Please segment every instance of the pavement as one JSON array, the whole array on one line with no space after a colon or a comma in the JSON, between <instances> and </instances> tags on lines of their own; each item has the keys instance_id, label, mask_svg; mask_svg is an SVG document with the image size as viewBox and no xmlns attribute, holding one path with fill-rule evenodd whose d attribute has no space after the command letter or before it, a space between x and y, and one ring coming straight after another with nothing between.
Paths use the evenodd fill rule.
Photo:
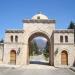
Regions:
<instances>
[{"instance_id":1,"label":"pavement","mask_svg":"<svg viewBox=\"0 0 75 75\"><path fill-rule=\"evenodd\" d=\"M1 63L0 68L0 75L75 75L75 71L71 70L73 69L65 68L57 68L53 66L49 66L48 64L45 64L49 62L47 61L45 61L43 57L41 56L43 55L39 55L39 57L36 56L31 58L31 64L27 65L23 65L19 66L20 65L15 66L13 65L9 65L5 64L4 66L4 64L2 65ZM40 59L40 60L39 61L39 59ZM37 61L36 62L36 60L37 60ZM73 67L72 66L72 68L73 68Z\"/></svg>"},{"instance_id":2,"label":"pavement","mask_svg":"<svg viewBox=\"0 0 75 75\"><path fill-rule=\"evenodd\" d=\"M70 69L75 72L75 67L71 67Z\"/></svg>"},{"instance_id":3,"label":"pavement","mask_svg":"<svg viewBox=\"0 0 75 75\"><path fill-rule=\"evenodd\" d=\"M40 55L30 56L30 61L39 61L44 62L48 62L50 60L46 61L48 60L45 60L45 58L43 54Z\"/></svg>"},{"instance_id":4,"label":"pavement","mask_svg":"<svg viewBox=\"0 0 75 75\"><path fill-rule=\"evenodd\" d=\"M0 75L75 75L75 72L71 70L68 68L56 68L52 66L44 65L35 64L32 64L25 66L11 67L0 67Z\"/></svg>"}]
</instances>

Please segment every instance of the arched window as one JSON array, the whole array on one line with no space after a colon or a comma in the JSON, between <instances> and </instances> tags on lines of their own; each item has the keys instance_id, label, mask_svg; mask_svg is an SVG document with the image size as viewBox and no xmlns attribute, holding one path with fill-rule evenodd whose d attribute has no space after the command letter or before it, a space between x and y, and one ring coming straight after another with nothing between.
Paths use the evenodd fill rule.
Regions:
<instances>
[{"instance_id":1,"label":"arched window","mask_svg":"<svg viewBox=\"0 0 75 75\"><path fill-rule=\"evenodd\" d=\"M15 42L18 42L18 36L16 34L15 38Z\"/></svg>"},{"instance_id":2,"label":"arched window","mask_svg":"<svg viewBox=\"0 0 75 75\"><path fill-rule=\"evenodd\" d=\"M38 16L37 19L40 19L40 16Z\"/></svg>"},{"instance_id":3,"label":"arched window","mask_svg":"<svg viewBox=\"0 0 75 75\"><path fill-rule=\"evenodd\" d=\"M65 42L68 42L68 36L65 36Z\"/></svg>"},{"instance_id":4,"label":"arched window","mask_svg":"<svg viewBox=\"0 0 75 75\"><path fill-rule=\"evenodd\" d=\"M12 34L10 38L11 42L13 42L13 38Z\"/></svg>"},{"instance_id":5,"label":"arched window","mask_svg":"<svg viewBox=\"0 0 75 75\"><path fill-rule=\"evenodd\" d=\"M61 52L61 64L64 65L68 65L68 55L67 50L66 52L65 50Z\"/></svg>"},{"instance_id":6,"label":"arched window","mask_svg":"<svg viewBox=\"0 0 75 75\"><path fill-rule=\"evenodd\" d=\"M10 64L16 64L16 51L15 50L11 50L10 53Z\"/></svg>"},{"instance_id":7,"label":"arched window","mask_svg":"<svg viewBox=\"0 0 75 75\"><path fill-rule=\"evenodd\" d=\"M60 36L60 42L63 42L63 36Z\"/></svg>"}]
</instances>

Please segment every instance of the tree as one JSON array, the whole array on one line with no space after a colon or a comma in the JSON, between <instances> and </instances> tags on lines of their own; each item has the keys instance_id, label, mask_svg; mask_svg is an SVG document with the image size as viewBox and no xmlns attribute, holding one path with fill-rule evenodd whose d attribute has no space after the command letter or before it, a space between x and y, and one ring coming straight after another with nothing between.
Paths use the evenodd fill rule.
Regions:
<instances>
[{"instance_id":1,"label":"tree","mask_svg":"<svg viewBox=\"0 0 75 75\"><path fill-rule=\"evenodd\" d=\"M35 54L37 55L38 53L38 47L36 41L34 41L34 51L33 49L34 53Z\"/></svg>"},{"instance_id":2,"label":"tree","mask_svg":"<svg viewBox=\"0 0 75 75\"><path fill-rule=\"evenodd\" d=\"M30 42L29 47L29 55L32 56L33 56L33 50L34 46L32 42Z\"/></svg>"},{"instance_id":3,"label":"tree","mask_svg":"<svg viewBox=\"0 0 75 75\"><path fill-rule=\"evenodd\" d=\"M36 41L31 41L30 44L30 51L29 52L30 56L32 56L36 54L38 54L38 47Z\"/></svg>"},{"instance_id":4,"label":"tree","mask_svg":"<svg viewBox=\"0 0 75 75\"><path fill-rule=\"evenodd\" d=\"M69 26L68 29L75 29L75 26L73 22L71 21Z\"/></svg>"},{"instance_id":5,"label":"tree","mask_svg":"<svg viewBox=\"0 0 75 75\"><path fill-rule=\"evenodd\" d=\"M48 40L45 48L43 52L44 55L47 59L49 56L49 51Z\"/></svg>"},{"instance_id":6,"label":"tree","mask_svg":"<svg viewBox=\"0 0 75 75\"><path fill-rule=\"evenodd\" d=\"M74 29L74 44L75 42L75 26L74 22L71 22L68 28L69 29Z\"/></svg>"},{"instance_id":7,"label":"tree","mask_svg":"<svg viewBox=\"0 0 75 75\"><path fill-rule=\"evenodd\" d=\"M0 43L4 43L4 40L2 39L1 38Z\"/></svg>"}]
</instances>

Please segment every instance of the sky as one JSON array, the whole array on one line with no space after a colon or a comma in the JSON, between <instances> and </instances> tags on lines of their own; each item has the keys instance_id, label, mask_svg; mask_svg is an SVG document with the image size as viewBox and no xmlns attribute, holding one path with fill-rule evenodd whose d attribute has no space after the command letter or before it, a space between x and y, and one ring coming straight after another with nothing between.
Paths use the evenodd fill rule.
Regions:
<instances>
[{"instance_id":1,"label":"sky","mask_svg":"<svg viewBox=\"0 0 75 75\"><path fill-rule=\"evenodd\" d=\"M56 21L56 29L64 29L68 28L69 25L71 21L75 22L75 0L0 0L0 39L4 38L5 33L4 35L6 29L22 29L23 24L22 21L22 20L27 18L31 19L32 16L36 14L37 14L38 11L42 11L43 13L49 17L49 19L55 19Z\"/></svg>"}]
</instances>

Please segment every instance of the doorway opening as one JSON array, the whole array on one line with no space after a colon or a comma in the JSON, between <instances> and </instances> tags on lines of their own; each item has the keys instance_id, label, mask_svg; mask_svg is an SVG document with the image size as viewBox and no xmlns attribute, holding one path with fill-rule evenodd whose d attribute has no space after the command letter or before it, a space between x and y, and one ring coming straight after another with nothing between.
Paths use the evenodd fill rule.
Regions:
<instances>
[{"instance_id":1,"label":"doorway opening","mask_svg":"<svg viewBox=\"0 0 75 75\"><path fill-rule=\"evenodd\" d=\"M38 33L36 33L32 35L31 36L28 41L29 53L29 60L30 64L36 64L49 65L50 53L50 41L48 37L44 34Z\"/></svg>"},{"instance_id":2,"label":"doorway opening","mask_svg":"<svg viewBox=\"0 0 75 75\"><path fill-rule=\"evenodd\" d=\"M10 53L10 64L16 64L16 51L15 50L11 50Z\"/></svg>"},{"instance_id":3,"label":"doorway opening","mask_svg":"<svg viewBox=\"0 0 75 75\"><path fill-rule=\"evenodd\" d=\"M61 56L61 64L64 65L68 65L68 55L67 51L63 50L65 51L62 51Z\"/></svg>"}]
</instances>

